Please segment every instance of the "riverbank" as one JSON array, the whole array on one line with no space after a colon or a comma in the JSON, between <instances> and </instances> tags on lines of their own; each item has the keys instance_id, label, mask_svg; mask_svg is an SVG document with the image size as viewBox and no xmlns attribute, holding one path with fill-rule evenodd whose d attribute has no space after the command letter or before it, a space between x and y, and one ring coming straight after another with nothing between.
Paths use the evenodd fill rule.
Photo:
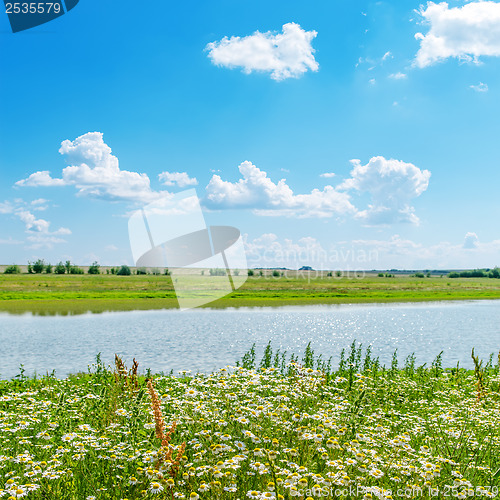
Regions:
<instances>
[{"instance_id":1,"label":"riverbank","mask_svg":"<svg viewBox=\"0 0 500 500\"><path fill-rule=\"evenodd\" d=\"M231 294L206 306L216 308L241 307L271 307L292 305L439 301L445 300L500 299L500 280L487 278L453 278L434 276L423 278L408 276L379 277L375 275L326 276L328 274L308 273L273 277L270 272L261 276L250 276L242 287ZM74 314L93 312L161 309L178 307L174 288L170 276L139 275L127 276L105 275L36 275L30 274L2 275L0 277L0 311L15 313L32 312L36 314Z\"/></svg>"}]
</instances>

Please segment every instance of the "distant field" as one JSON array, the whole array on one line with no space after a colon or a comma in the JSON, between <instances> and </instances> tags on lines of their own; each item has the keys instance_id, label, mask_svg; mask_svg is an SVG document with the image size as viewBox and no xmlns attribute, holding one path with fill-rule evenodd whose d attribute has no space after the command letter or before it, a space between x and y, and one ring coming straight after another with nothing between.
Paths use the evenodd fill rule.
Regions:
<instances>
[{"instance_id":1,"label":"distant field","mask_svg":"<svg viewBox=\"0 0 500 500\"><path fill-rule=\"evenodd\" d=\"M407 276L379 277L375 275L340 277L319 276L315 273L302 273L302 277L294 273L288 273L288 277L273 277L268 271L267 275L249 277L243 287L222 299L211 303L206 307L238 307L379 302L401 302L474 299L500 299L500 280L487 278L452 279L445 277L418 278ZM125 310L174 308L178 306L172 282L170 276L137 275L127 276L103 275L35 275L31 274L11 275L0 274L0 311L20 313L29 311L40 314L76 314L88 311L96 312Z\"/></svg>"}]
</instances>

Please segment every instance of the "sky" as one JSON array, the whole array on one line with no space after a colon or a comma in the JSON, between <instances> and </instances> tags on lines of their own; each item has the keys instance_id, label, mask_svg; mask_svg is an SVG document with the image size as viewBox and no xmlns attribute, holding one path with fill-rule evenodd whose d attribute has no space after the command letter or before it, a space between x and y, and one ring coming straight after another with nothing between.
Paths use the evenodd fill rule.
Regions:
<instances>
[{"instance_id":1,"label":"sky","mask_svg":"<svg viewBox=\"0 0 500 500\"><path fill-rule=\"evenodd\" d=\"M499 208L500 2L488 1L426 3L410 0L374 1L331 0L297 1L148 2L81 0L73 10L45 25L12 34L6 13L0 15L0 264L22 264L41 258L53 263L68 260L83 266L97 261L103 265L135 264L129 242L128 219L135 210L188 189L196 189L207 225L236 226L243 235L249 266L330 269L444 269L500 266Z\"/></svg>"}]
</instances>

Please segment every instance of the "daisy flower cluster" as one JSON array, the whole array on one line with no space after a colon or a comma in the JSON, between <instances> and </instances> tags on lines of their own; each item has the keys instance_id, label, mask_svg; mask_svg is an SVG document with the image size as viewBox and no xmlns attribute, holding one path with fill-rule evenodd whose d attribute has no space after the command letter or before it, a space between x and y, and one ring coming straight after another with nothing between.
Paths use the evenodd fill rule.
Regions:
<instances>
[{"instance_id":1,"label":"daisy flower cluster","mask_svg":"<svg viewBox=\"0 0 500 500\"><path fill-rule=\"evenodd\" d=\"M500 480L500 382L498 366L484 369L485 388L478 394L476 374L464 369L444 370L437 366L386 369L375 363L345 363L334 372L311 360L299 364L296 359L291 364L263 363L259 366L229 366L210 374L158 375L147 381L143 375L126 387L109 368L60 380L52 377L0 382L0 498L119 500L142 498L189 499L274 499L357 498L368 499L497 497Z\"/></svg>"}]
</instances>

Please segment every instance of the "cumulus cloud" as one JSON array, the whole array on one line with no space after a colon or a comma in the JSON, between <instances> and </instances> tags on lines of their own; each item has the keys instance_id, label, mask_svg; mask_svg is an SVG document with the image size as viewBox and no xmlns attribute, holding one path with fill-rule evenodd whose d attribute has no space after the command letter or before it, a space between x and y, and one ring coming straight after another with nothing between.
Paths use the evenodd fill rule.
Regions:
<instances>
[{"instance_id":1,"label":"cumulus cloud","mask_svg":"<svg viewBox=\"0 0 500 500\"><path fill-rule=\"evenodd\" d=\"M488 92L489 89L487 84L481 82L477 85L470 85L470 88L477 92L482 92L480 93L487 92Z\"/></svg>"},{"instance_id":2,"label":"cumulus cloud","mask_svg":"<svg viewBox=\"0 0 500 500\"><path fill-rule=\"evenodd\" d=\"M17 186L42 187L62 186L66 185L65 179L52 178L49 171L37 171L29 176L28 178L19 181L14 184Z\"/></svg>"},{"instance_id":3,"label":"cumulus cloud","mask_svg":"<svg viewBox=\"0 0 500 500\"><path fill-rule=\"evenodd\" d=\"M170 172L166 171L159 174L159 179L164 185L169 186L173 186L177 184L180 187L184 187L192 185L198 185L198 182L196 178L190 178L186 172Z\"/></svg>"},{"instance_id":4,"label":"cumulus cloud","mask_svg":"<svg viewBox=\"0 0 500 500\"><path fill-rule=\"evenodd\" d=\"M445 2L438 3L428 2L426 7L421 7L419 12L425 23L429 25L429 30L426 34L418 33L414 37L421 42L414 62L416 66L422 68L450 58L456 58L462 61L469 61L478 62L480 56L500 56L500 3L489 1L469 2L461 7L451 7Z\"/></svg>"},{"instance_id":5,"label":"cumulus cloud","mask_svg":"<svg viewBox=\"0 0 500 500\"><path fill-rule=\"evenodd\" d=\"M149 177L144 173L139 173L120 169L117 157L113 155L110 147L104 142L102 132L89 132L77 138L73 141L67 140L63 141L59 150L69 164L62 172L62 178L52 178L48 171L35 172L26 179L16 182L18 186L56 186L73 185L78 191L77 195L116 201L129 201L148 202L157 198L160 194L151 190Z\"/></svg>"},{"instance_id":6,"label":"cumulus cloud","mask_svg":"<svg viewBox=\"0 0 500 500\"><path fill-rule=\"evenodd\" d=\"M214 174L206 188L205 207L217 209L232 208L251 209L256 215L273 216L279 215L301 217L332 217L342 215L351 215L370 225L406 222L418 224L419 220L410 203L412 199L421 195L428 187L430 175L429 170L422 170L410 163L378 156L372 158L365 166L358 160L351 160L353 167L350 177L336 186L327 185L322 190L315 188L310 193L295 194L284 178L276 183L268 177L267 173L246 160L238 167L242 178L235 182L226 181ZM367 209L358 209L352 204L351 197L352 192L371 194L371 203ZM321 177L332 177L330 173Z\"/></svg>"},{"instance_id":7,"label":"cumulus cloud","mask_svg":"<svg viewBox=\"0 0 500 500\"><path fill-rule=\"evenodd\" d=\"M431 174L429 170L422 170L413 164L393 159L386 159L382 156L371 157L367 165L362 165L360 160L355 159L351 161L353 168L350 174L351 176L338 186L337 190L352 190L362 193L367 193L371 194L372 204L365 210L359 211L356 216L367 224L388 224L398 222L407 222L418 224L420 219L414 214L414 209L410 204L411 200L421 195L428 187Z\"/></svg>"},{"instance_id":8,"label":"cumulus cloud","mask_svg":"<svg viewBox=\"0 0 500 500\"><path fill-rule=\"evenodd\" d=\"M478 247L479 240L477 234L473 232L468 232L465 236L463 247L465 249L473 249Z\"/></svg>"},{"instance_id":9,"label":"cumulus cloud","mask_svg":"<svg viewBox=\"0 0 500 500\"><path fill-rule=\"evenodd\" d=\"M355 208L351 203L347 193L337 191L331 186L325 186L323 190L315 189L306 194L295 194L283 178L275 184L268 176L266 172L258 168L249 161L245 161L238 167L242 178L235 182L225 181L218 175L213 176L206 188L206 197L203 203L209 208L248 208L253 210L256 215L272 216L279 215L303 217L331 217L355 212Z\"/></svg>"},{"instance_id":10,"label":"cumulus cloud","mask_svg":"<svg viewBox=\"0 0 500 500\"><path fill-rule=\"evenodd\" d=\"M320 177L325 178L332 178L336 176L336 174L332 172L328 172L320 174Z\"/></svg>"},{"instance_id":11,"label":"cumulus cloud","mask_svg":"<svg viewBox=\"0 0 500 500\"><path fill-rule=\"evenodd\" d=\"M312 41L317 35L317 31L306 31L295 23L283 24L282 33L267 32L263 33L257 31L253 34L245 37L234 36L230 38L226 37L219 41L210 43L205 47L213 64L230 68L241 67L246 74L256 71L267 72L271 74L271 78L278 81L290 78L298 78L309 70L317 71L319 66L314 56L315 51L312 46Z\"/></svg>"}]
</instances>

